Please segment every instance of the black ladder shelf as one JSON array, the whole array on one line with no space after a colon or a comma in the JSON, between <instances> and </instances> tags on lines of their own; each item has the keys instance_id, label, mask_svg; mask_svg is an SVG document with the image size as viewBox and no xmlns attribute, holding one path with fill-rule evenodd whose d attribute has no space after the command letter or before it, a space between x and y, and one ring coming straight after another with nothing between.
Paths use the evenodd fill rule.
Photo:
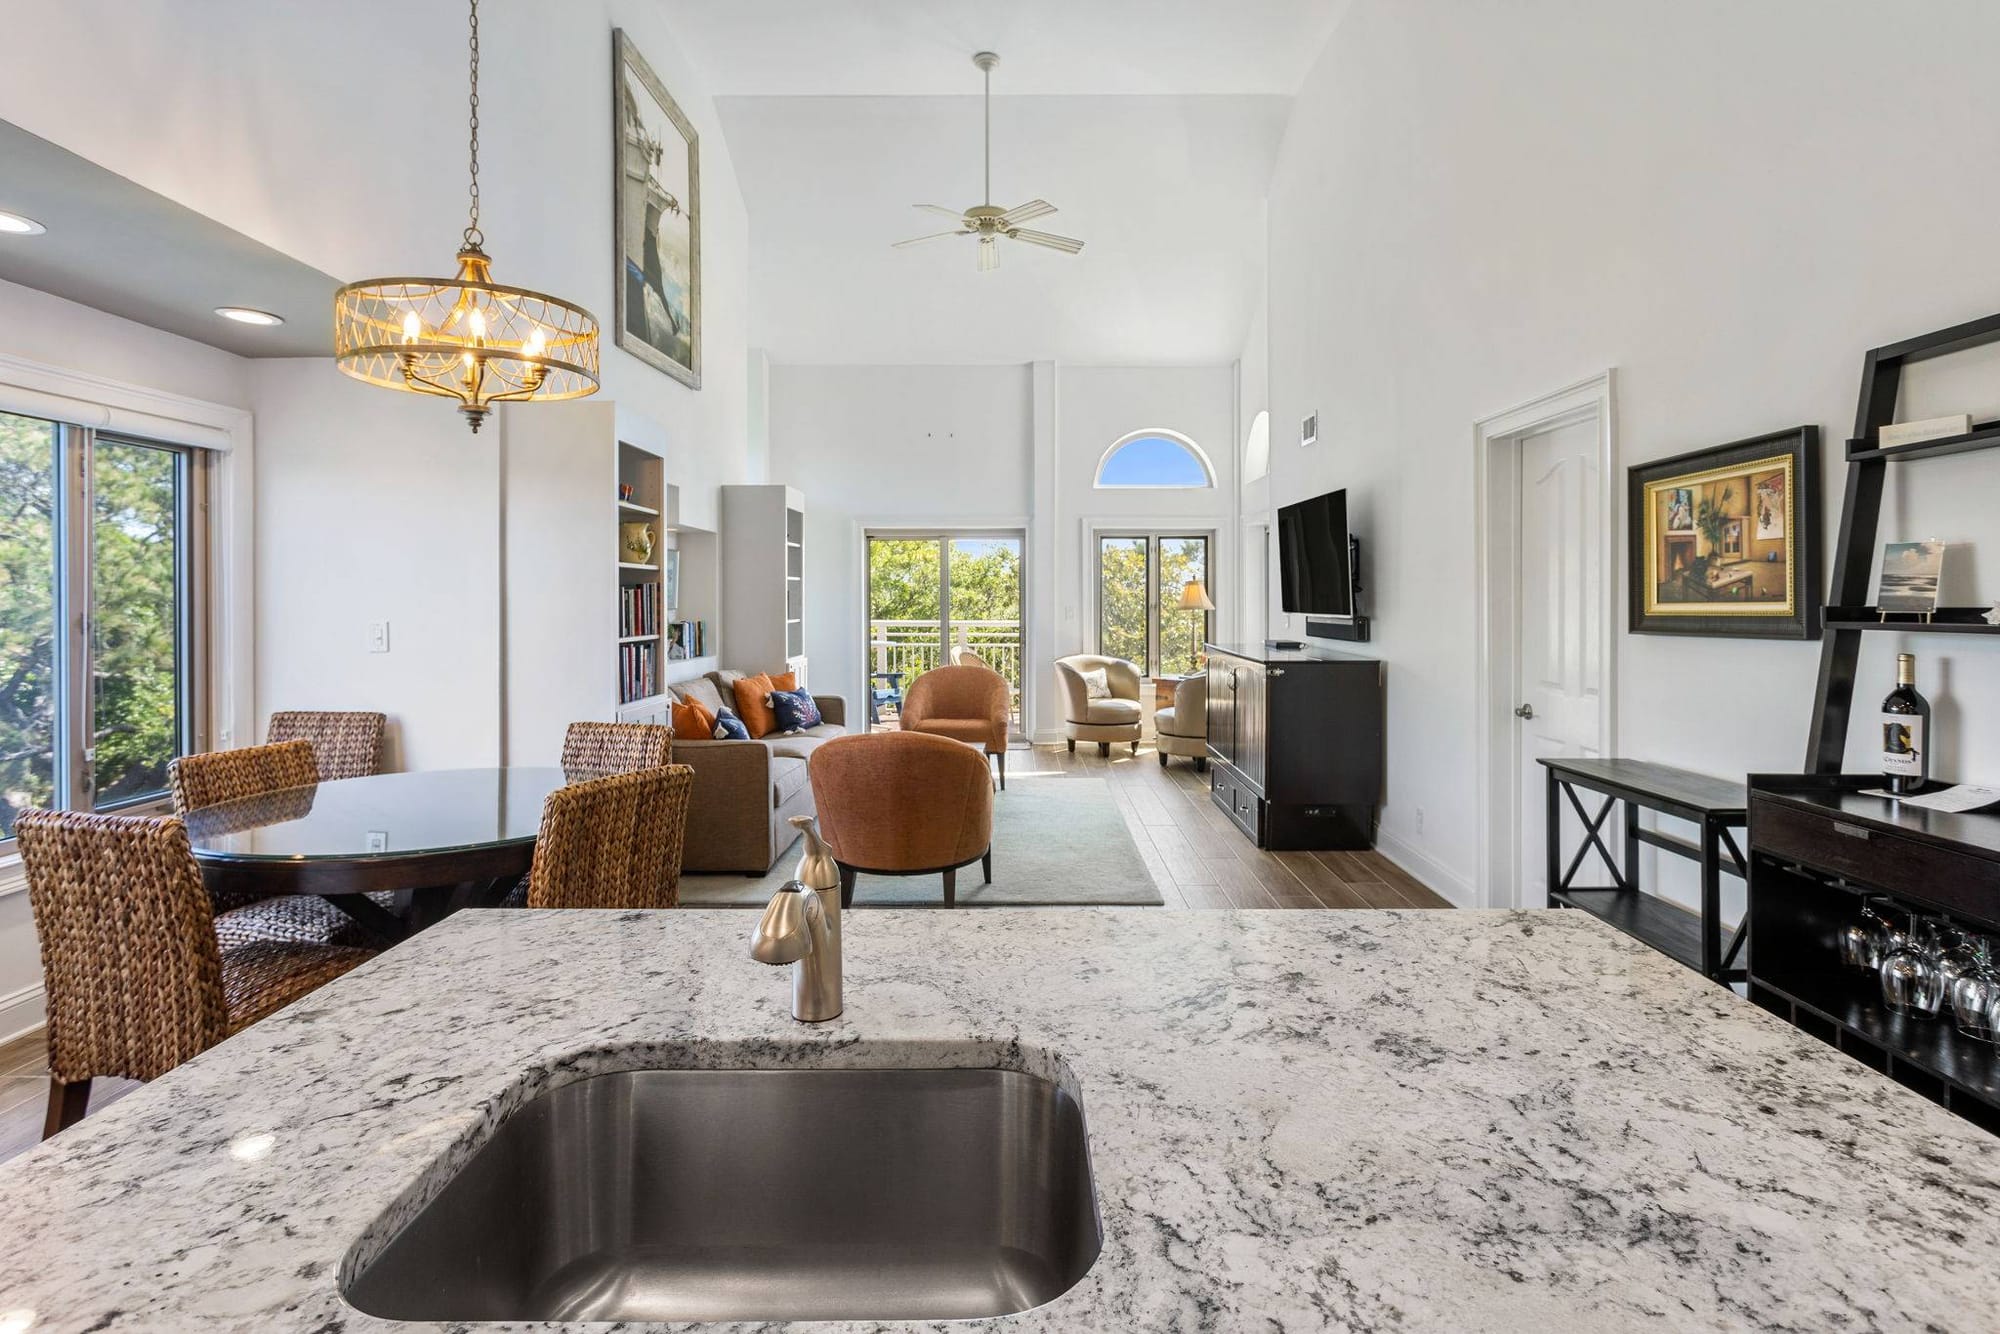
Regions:
<instances>
[{"instance_id":1,"label":"black ladder shelf","mask_svg":"<svg viewBox=\"0 0 2000 1334\"><path fill-rule=\"evenodd\" d=\"M1867 604L1887 466L2000 446L2000 422L1982 423L1966 434L1887 449L1880 447L1879 431L1893 421L1904 367L1917 362L2000 342L2000 314L1870 350L1864 361L1854 437L1846 443L1846 475L1841 516L1823 632L1821 658L1806 763L1807 772L1828 775L1840 773L1847 738L1863 632L1874 630L1927 633L1996 634L2000 628L1983 620L1987 608L1941 608L1929 619L1886 617Z\"/></svg>"}]
</instances>

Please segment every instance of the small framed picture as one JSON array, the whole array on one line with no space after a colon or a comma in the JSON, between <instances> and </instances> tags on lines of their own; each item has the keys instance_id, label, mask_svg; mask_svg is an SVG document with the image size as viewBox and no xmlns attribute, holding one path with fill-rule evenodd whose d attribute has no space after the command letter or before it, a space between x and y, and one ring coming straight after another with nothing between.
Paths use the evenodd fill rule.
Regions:
<instances>
[{"instance_id":1,"label":"small framed picture","mask_svg":"<svg viewBox=\"0 0 2000 1334\"><path fill-rule=\"evenodd\" d=\"M1628 472L1630 588L1629 629L1635 633L1803 639L1819 636L1822 616L1820 482L1821 454L1818 427L1804 426L1634 466Z\"/></svg>"},{"instance_id":2,"label":"small framed picture","mask_svg":"<svg viewBox=\"0 0 2000 1334\"><path fill-rule=\"evenodd\" d=\"M1938 603L1945 543L1936 541L1887 543L1884 547L1877 610L1884 615L1933 615Z\"/></svg>"}]
</instances>

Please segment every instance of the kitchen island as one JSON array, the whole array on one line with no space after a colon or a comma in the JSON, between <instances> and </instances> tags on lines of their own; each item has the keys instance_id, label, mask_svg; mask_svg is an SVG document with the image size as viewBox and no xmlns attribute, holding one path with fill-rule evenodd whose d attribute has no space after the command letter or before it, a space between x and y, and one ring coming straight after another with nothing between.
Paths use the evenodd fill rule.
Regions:
<instances>
[{"instance_id":1,"label":"kitchen island","mask_svg":"<svg viewBox=\"0 0 2000 1334\"><path fill-rule=\"evenodd\" d=\"M505 1114L546 1089L603 1072L643 1068L1015 1065L1054 1057L1084 1107L1103 1230L1102 1254L1078 1285L1043 1308L972 1325L1025 1331L1754 1329L1990 1329L2000 1297L2000 1142L1582 913L1057 911L857 912L846 916L846 1013L820 1026L792 1022L786 975L747 958L748 913L467 912L395 949L0 1169L0 1313L28 1331L547 1329L550 1325L395 1325L345 1305L339 1281L486 1139ZM963 1328L858 1323L812 1329Z\"/></svg>"}]
</instances>

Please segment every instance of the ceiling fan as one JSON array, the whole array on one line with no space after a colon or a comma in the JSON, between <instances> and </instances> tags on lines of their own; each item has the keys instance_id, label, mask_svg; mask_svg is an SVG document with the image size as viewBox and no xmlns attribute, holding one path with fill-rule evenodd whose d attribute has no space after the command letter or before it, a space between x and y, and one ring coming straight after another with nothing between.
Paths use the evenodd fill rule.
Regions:
<instances>
[{"instance_id":1,"label":"ceiling fan","mask_svg":"<svg viewBox=\"0 0 2000 1334\"><path fill-rule=\"evenodd\" d=\"M1056 207L1039 198L1010 209L1001 209L991 202L990 72L1000 58L990 50L973 55L973 62L985 75L985 202L961 211L926 203L913 207L953 219L960 225L954 230L935 233L894 243L894 248L904 248L951 236L973 235L978 237L978 270L984 272L998 268L997 240L1003 237L1072 254L1079 253L1085 243L1072 238L1024 228L1022 224L1056 212Z\"/></svg>"}]
</instances>

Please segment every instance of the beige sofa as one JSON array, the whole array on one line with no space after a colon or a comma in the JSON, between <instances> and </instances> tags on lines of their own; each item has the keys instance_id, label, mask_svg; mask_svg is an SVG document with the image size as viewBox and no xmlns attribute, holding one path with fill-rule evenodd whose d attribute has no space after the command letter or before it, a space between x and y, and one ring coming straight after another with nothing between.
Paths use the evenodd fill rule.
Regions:
<instances>
[{"instance_id":1,"label":"beige sofa","mask_svg":"<svg viewBox=\"0 0 2000 1334\"><path fill-rule=\"evenodd\" d=\"M722 741L675 736L672 759L694 769L682 863L684 871L765 875L799 834L787 821L794 815L811 815L815 809L805 761L816 747L829 739L846 734L844 698L815 694L824 723L803 733L769 735L761 739ZM719 671L669 688L677 699L694 699L712 711L724 705L737 713L733 685L745 672Z\"/></svg>"}]
</instances>

